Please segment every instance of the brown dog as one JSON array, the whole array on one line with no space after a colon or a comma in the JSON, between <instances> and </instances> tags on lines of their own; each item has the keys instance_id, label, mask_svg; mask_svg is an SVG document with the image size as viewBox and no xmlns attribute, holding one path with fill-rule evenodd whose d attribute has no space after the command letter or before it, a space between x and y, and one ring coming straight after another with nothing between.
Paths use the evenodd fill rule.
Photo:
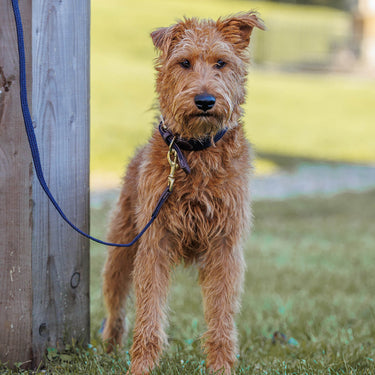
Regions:
<instances>
[{"instance_id":1,"label":"brown dog","mask_svg":"<svg viewBox=\"0 0 375 375\"><path fill-rule=\"evenodd\" d=\"M237 345L234 315L238 310L244 267L241 238L251 219L249 187L250 167L250 147L245 138L241 119L249 57L247 49L253 27L265 28L253 11L214 21L208 20L186 19L170 27L158 29L151 34L154 45L161 51L157 63L157 90L163 122L160 130L175 135L176 144L191 143L211 146L204 149L182 151L190 169L190 175L180 168L174 173L175 181L172 194L161 209L158 217L139 242L130 248L110 248L104 271L104 294L108 315L103 335L108 345L108 351L121 342L124 331L124 304L133 280L135 287L137 312L133 338L131 373L136 375L147 373L154 367L167 340L163 327L166 320L165 306L171 267L180 262L195 263L199 270L199 281L202 288L205 316L208 328L204 338L208 369L229 374L236 359ZM146 224L166 186L170 167L166 156L168 147L156 126L149 143L139 150L129 165L117 207L111 223L108 237L111 242L124 243L131 241Z\"/></svg>"}]
</instances>

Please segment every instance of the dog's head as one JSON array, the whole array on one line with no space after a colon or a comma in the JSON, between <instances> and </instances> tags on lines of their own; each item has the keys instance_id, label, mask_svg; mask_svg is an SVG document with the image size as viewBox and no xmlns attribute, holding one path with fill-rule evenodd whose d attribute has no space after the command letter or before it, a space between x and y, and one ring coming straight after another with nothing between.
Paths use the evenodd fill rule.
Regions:
<instances>
[{"instance_id":1,"label":"dog's head","mask_svg":"<svg viewBox=\"0 0 375 375\"><path fill-rule=\"evenodd\" d=\"M192 137L197 138L215 134L224 127L234 127L241 115L241 106L244 102L247 67L249 60L247 48L250 41L250 37L254 27L264 29L264 25L254 12L236 14L236 15L215 21L211 20L185 19L172 26L158 29L151 34L154 45L160 52L156 65L157 75L156 89L159 96L160 109L167 125L172 131L184 137Z\"/></svg>"}]
</instances>

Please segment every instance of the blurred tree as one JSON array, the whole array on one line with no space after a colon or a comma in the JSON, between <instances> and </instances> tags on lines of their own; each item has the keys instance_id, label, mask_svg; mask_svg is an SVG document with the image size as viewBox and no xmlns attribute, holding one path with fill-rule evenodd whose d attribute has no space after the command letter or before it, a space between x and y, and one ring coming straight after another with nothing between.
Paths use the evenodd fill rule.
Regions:
<instances>
[{"instance_id":1,"label":"blurred tree","mask_svg":"<svg viewBox=\"0 0 375 375\"><path fill-rule=\"evenodd\" d=\"M267 1L280 2L298 4L316 5L334 7L339 9L348 10L352 10L355 5L356 7L357 1L358 0L269 0Z\"/></svg>"},{"instance_id":2,"label":"blurred tree","mask_svg":"<svg viewBox=\"0 0 375 375\"><path fill-rule=\"evenodd\" d=\"M359 51L360 58L362 65L370 70L368 71L375 73L375 0L358 0L358 8L353 13L353 33L354 41Z\"/></svg>"}]
</instances>

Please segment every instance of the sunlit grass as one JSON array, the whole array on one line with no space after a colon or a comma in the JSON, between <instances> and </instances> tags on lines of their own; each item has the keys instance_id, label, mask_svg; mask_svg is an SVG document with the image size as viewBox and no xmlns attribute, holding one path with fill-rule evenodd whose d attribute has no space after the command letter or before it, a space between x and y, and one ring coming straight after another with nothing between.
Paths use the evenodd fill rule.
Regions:
<instances>
[{"instance_id":1,"label":"sunlit grass","mask_svg":"<svg viewBox=\"0 0 375 375\"><path fill-rule=\"evenodd\" d=\"M373 125L375 117L375 87L374 82L339 76L323 76L295 74L276 74L255 73L250 76L248 101L245 107L246 111L246 123L249 137L255 145L258 150L302 157L307 157L340 161L375 162L375 129Z\"/></svg>"}]
</instances>

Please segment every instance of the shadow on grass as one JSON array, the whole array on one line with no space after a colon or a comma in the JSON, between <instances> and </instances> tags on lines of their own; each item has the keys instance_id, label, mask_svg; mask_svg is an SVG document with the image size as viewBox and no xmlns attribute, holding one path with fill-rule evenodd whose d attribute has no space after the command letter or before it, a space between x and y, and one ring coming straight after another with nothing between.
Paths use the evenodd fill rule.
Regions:
<instances>
[{"instance_id":1,"label":"shadow on grass","mask_svg":"<svg viewBox=\"0 0 375 375\"><path fill-rule=\"evenodd\" d=\"M303 158L271 153L259 152L257 156L277 166L272 174L266 175L255 176L252 182L253 199L255 200L291 198L301 196L328 197L339 193L350 192L364 192L375 188L375 165L368 165L353 163L345 163L323 159Z\"/></svg>"},{"instance_id":2,"label":"shadow on grass","mask_svg":"<svg viewBox=\"0 0 375 375\"><path fill-rule=\"evenodd\" d=\"M269 160L282 170L292 171L296 168L302 164L323 164L331 166L349 165L350 166L366 167L370 169L375 169L375 154L374 156L374 160L372 164L360 163L320 158L316 158L295 156L290 155L286 154L275 153L259 150L256 153L256 157Z\"/></svg>"}]
</instances>

